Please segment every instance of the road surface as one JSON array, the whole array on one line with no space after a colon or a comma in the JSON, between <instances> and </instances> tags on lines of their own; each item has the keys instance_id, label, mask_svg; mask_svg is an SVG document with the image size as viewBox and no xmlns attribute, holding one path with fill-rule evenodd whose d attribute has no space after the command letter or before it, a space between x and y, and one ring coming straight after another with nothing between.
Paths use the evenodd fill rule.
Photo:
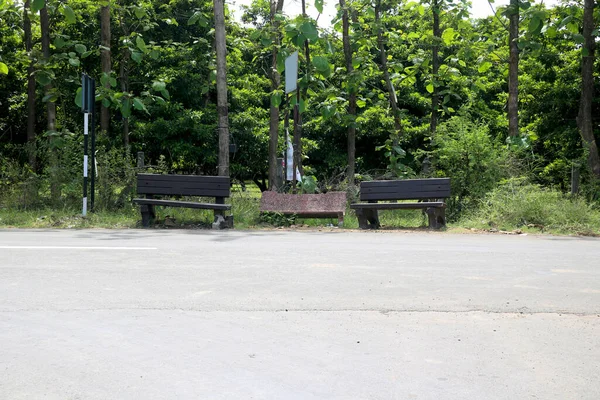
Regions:
<instances>
[{"instance_id":1,"label":"road surface","mask_svg":"<svg viewBox=\"0 0 600 400\"><path fill-rule=\"evenodd\" d=\"M0 399L518 399L600 399L600 239L584 238L384 232L302 231L59 230L0 230Z\"/></svg>"}]
</instances>

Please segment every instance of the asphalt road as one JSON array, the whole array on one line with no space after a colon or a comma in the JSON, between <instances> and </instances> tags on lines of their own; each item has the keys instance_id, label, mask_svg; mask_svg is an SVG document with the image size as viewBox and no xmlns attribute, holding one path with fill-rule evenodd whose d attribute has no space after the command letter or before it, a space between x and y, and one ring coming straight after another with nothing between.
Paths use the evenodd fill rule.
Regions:
<instances>
[{"instance_id":1,"label":"asphalt road","mask_svg":"<svg viewBox=\"0 0 600 400\"><path fill-rule=\"evenodd\" d=\"M261 231L68 230L0 230L0 399L546 399L600 399L600 240L587 238L380 232L309 231L305 232Z\"/></svg>"}]
</instances>

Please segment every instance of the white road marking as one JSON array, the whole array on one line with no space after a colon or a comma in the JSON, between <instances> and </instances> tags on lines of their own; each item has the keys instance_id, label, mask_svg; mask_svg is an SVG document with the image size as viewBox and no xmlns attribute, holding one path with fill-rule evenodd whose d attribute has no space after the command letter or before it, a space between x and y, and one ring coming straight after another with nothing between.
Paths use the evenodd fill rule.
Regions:
<instances>
[{"instance_id":1,"label":"white road marking","mask_svg":"<svg viewBox=\"0 0 600 400\"><path fill-rule=\"evenodd\" d=\"M19 250L23 249L44 250L158 250L158 248L152 247L118 247L96 246L0 246L0 249L12 249Z\"/></svg>"}]
</instances>

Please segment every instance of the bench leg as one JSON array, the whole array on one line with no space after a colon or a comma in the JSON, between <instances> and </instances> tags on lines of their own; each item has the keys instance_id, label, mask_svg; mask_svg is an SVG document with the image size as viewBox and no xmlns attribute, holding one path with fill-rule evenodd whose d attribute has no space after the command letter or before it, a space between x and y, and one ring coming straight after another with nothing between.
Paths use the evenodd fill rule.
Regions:
<instances>
[{"instance_id":1,"label":"bench leg","mask_svg":"<svg viewBox=\"0 0 600 400\"><path fill-rule=\"evenodd\" d=\"M378 210L364 209L357 209L356 214L359 224L359 229L378 229L380 226L378 215Z\"/></svg>"},{"instance_id":2,"label":"bench leg","mask_svg":"<svg viewBox=\"0 0 600 400\"><path fill-rule=\"evenodd\" d=\"M142 223L143 227L148 227L150 226L150 222L154 220L155 219L155 215L154 206L152 205L141 205L140 208L142 219Z\"/></svg>"},{"instance_id":3,"label":"bench leg","mask_svg":"<svg viewBox=\"0 0 600 400\"><path fill-rule=\"evenodd\" d=\"M223 213L219 211L215 211L214 217L214 221L212 225L212 228L217 230L224 229L232 229L233 227L233 216L227 216L223 215Z\"/></svg>"},{"instance_id":4,"label":"bench leg","mask_svg":"<svg viewBox=\"0 0 600 400\"><path fill-rule=\"evenodd\" d=\"M431 207L426 210L427 215L428 213L429 224L429 228L434 229L440 229L446 226L445 208L441 207Z\"/></svg>"}]
</instances>

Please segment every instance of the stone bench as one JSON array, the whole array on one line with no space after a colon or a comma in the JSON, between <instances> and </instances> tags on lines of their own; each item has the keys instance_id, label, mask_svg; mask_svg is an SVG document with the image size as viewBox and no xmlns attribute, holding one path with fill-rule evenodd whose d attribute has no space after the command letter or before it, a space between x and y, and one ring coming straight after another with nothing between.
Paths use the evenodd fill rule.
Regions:
<instances>
[{"instance_id":1,"label":"stone bench","mask_svg":"<svg viewBox=\"0 0 600 400\"><path fill-rule=\"evenodd\" d=\"M321 194L284 194L271 191L267 191L262 193L260 205L260 213L271 212L280 213L286 215L294 215L304 218L337 218L339 227L343 227L343 222L346 209L346 192L329 192Z\"/></svg>"}]
</instances>

